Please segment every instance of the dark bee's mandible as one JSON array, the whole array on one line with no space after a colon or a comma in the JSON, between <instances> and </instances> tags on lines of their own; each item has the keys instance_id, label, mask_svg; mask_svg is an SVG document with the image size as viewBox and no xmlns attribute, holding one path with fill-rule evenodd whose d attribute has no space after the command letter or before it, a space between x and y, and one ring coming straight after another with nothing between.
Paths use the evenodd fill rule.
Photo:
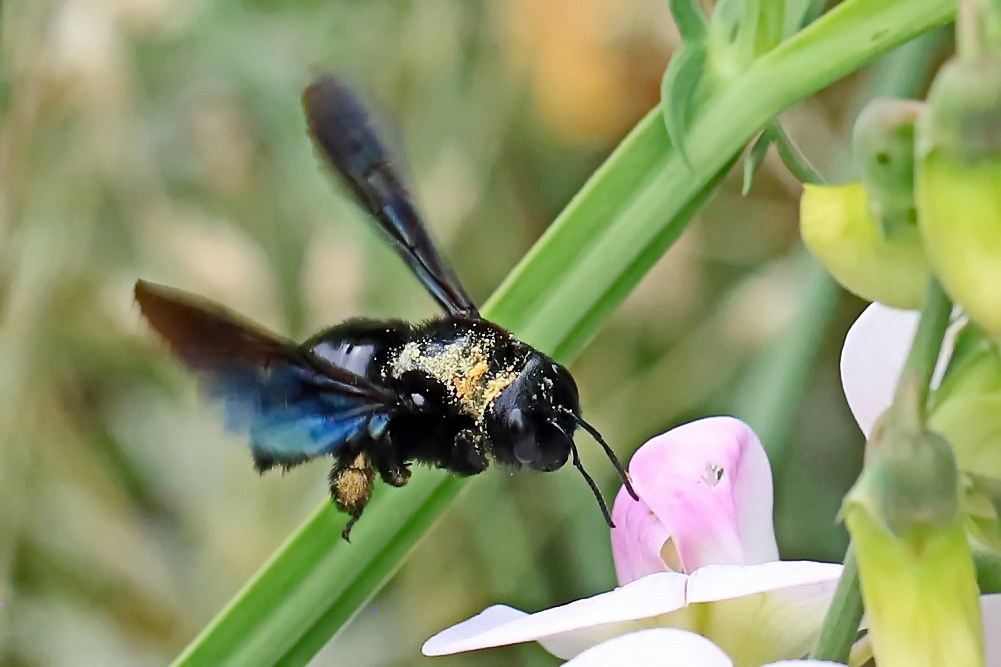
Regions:
<instances>
[{"instance_id":1,"label":"dark bee's mandible","mask_svg":"<svg viewBox=\"0 0 1001 667\"><path fill-rule=\"evenodd\" d=\"M196 295L142 281L136 283L135 296L147 321L166 341L177 357L202 378L206 395L224 401L227 427L248 434L256 468L262 472L276 466L287 468L327 454L335 459L330 475L330 492L336 505L351 516L343 531L345 540L370 499L376 474L393 487L408 482L411 462L431 464L461 475L475 475L486 469L490 458L504 465L549 472L560 469L570 458L591 488L610 526L611 518L596 485L581 465L572 434L582 426L600 443L635 499L627 474L600 435L581 418L577 386L567 369L479 315L476 307L432 241L401 178L355 97L334 77L324 76L311 83L302 97L310 132L319 150L388 237L399 254L447 314L423 323L353 319L320 332L300 345L275 335Z\"/></svg>"}]
</instances>

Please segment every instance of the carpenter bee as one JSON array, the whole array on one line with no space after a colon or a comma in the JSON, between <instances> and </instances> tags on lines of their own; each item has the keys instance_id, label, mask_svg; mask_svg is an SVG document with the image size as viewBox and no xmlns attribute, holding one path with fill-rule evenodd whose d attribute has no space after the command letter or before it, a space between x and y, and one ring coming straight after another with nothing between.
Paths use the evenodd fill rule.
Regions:
<instances>
[{"instance_id":1,"label":"carpenter bee","mask_svg":"<svg viewBox=\"0 0 1001 667\"><path fill-rule=\"evenodd\" d=\"M361 104L334 76L320 76L306 88L302 99L309 130L315 145L358 202L367 209L402 258L446 314L418 324L395 320L352 319L322 331L300 344L275 335L196 295L139 280L134 293L143 315L181 361L201 378L205 395L223 402L227 428L248 435L256 470L263 472L277 466L287 469L327 454L335 460L328 481L335 506L350 516L341 534L346 540L371 497L376 475L393 487L407 484L412 461L433 465L465 477L483 472L491 458L502 465L548 472L559 469L570 459L589 485L610 527L612 520L597 486L581 465L572 434L581 426L601 445L635 499L628 476L601 435L581 418L577 385L566 368L483 317L433 243L401 177L373 129Z\"/></svg>"}]
</instances>

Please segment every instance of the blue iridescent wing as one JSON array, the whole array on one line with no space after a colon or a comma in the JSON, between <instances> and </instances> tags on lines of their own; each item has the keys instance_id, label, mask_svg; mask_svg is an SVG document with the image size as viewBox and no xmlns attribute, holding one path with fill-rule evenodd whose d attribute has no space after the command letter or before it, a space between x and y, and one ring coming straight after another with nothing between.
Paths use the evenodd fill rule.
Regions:
<instances>
[{"instance_id":1,"label":"blue iridescent wing","mask_svg":"<svg viewBox=\"0 0 1001 667\"><path fill-rule=\"evenodd\" d=\"M323 75L309 85L303 95L303 104L311 135L320 151L359 202L368 210L391 240L398 253L429 292L450 315L478 318L478 310L452 270L439 253L421 217L415 207L403 179L370 123L363 107L351 92L332 75Z\"/></svg>"},{"instance_id":2,"label":"blue iridescent wing","mask_svg":"<svg viewBox=\"0 0 1001 667\"><path fill-rule=\"evenodd\" d=\"M135 295L146 321L163 337L177 357L202 378L206 396L224 403L227 429L248 434L256 467L263 471L275 465L289 467L326 454L334 454L366 437L379 437L393 411L401 406L395 394L354 373L328 363L296 345L246 322L217 304L179 290L140 281L135 286Z\"/></svg>"}]
</instances>

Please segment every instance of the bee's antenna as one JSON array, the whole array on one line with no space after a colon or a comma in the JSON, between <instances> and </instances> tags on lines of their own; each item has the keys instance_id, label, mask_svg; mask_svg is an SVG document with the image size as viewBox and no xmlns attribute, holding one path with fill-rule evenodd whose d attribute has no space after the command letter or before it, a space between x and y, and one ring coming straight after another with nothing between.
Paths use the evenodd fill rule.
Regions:
<instances>
[{"instance_id":1,"label":"bee's antenna","mask_svg":"<svg viewBox=\"0 0 1001 667\"><path fill-rule=\"evenodd\" d=\"M588 474L581 463L577 447L572 437L565 432L557 423L551 422L558 430L566 436L570 444L572 456L572 463L574 467L578 469L588 485L597 501L609 528L616 528L605 501L592 477Z\"/></svg>"},{"instance_id":2,"label":"bee's antenna","mask_svg":"<svg viewBox=\"0 0 1001 667\"><path fill-rule=\"evenodd\" d=\"M579 416L575 414L571 413L577 424L589 433L601 446L623 481L624 486L631 497L635 500L640 500L632 486L630 477L616 456L614 452L604 440L598 431Z\"/></svg>"}]
</instances>

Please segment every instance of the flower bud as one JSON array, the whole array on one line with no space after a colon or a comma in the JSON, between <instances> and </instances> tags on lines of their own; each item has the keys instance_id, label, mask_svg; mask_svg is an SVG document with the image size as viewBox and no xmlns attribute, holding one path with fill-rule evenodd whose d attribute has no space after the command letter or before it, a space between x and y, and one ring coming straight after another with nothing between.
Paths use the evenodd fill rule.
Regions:
<instances>
[{"instance_id":1,"label":"flower bud","mask_svg":"<svg viewBox=\"0 0 1001 667\"><path fill-rule=\"evenodd\" d=\"M984 664L983 637L975 569L959 511L958 476L949 444L935 433L903 426L891 416L882 440L874 442L871 461L845 500L842 515L851 534L857 560L874 656L880 667L928 667L951 664L975 667Z\"/></svg>"},{"instance_id":2,"label":"flower bud","mask_svg":"<svg viewBox=\"0 0 1001 667\"><path fill-rule=\"evenodd\" d=\"M867 194L860 181L836 186L805 184L800 207L800 230L805 245L843 287L865 299L904 309L918 309L923 304L928 275L928 267L918 230L915 226L896 225L890 234L885 234L883 225L875 216Z\"/></svg>"},{"instance_id":3,"label":"flower bud","mask_svg":"<svg viewBox=\"0 0 1001 667\"><path fill-rule=\"evenodd\" d=\"M891 419L880 441L871 443L870 461L848 498L858 497L870 506L892 534L903 536L914 530L930 526L950 525L958 515L958 474L952 448L944 438L932 431L897 428Z\"/></svg>"},{"instance_id":4,"label":"flower bud","mask_svg":"<svg viewBox=\"0 0 1001 667\"><path fill-rule=\"evenodd\" d=\"M947 293L974 320L994 335L1001 334L1001 200L996 193L1001 192L1001 76L1001 56L987 55L975 60L958 60L946 65L936 77L928 97L929 109L918 125L917 197L920 228L930 263Z\"/></svg>"},{"instance_id":5,"label":"flower bud","mask_svg":"<svg viewBox=\"0 0 1001 667\"><path fill-rule=\"evenodd\" d=\"M865 505L849 503L844 510L845 521L851 533L859 568L862 591L870 631L869 636L877 664L881 667L938 667L945 665L983 666L984 658L980 606L973 563L962 523L958 520L950 525L913 531L905 539L892 534Z\"/></svg>"},{"instance_id":6,"label":"flower bud","mask_svg":"<svg viewBox=\"0 0 1001 667\"><path fill-rule=\"evenodd\" d=\"M861 169L863 186L869 198L869 207L881 226L885 236L892 238L895 232L913 229L917 222L914 198L914 140L915 124L925 104L919 101L898 99L875 99L866 105L858 117L854 128L853 149Z\"/></svg>"}]
</instances>

